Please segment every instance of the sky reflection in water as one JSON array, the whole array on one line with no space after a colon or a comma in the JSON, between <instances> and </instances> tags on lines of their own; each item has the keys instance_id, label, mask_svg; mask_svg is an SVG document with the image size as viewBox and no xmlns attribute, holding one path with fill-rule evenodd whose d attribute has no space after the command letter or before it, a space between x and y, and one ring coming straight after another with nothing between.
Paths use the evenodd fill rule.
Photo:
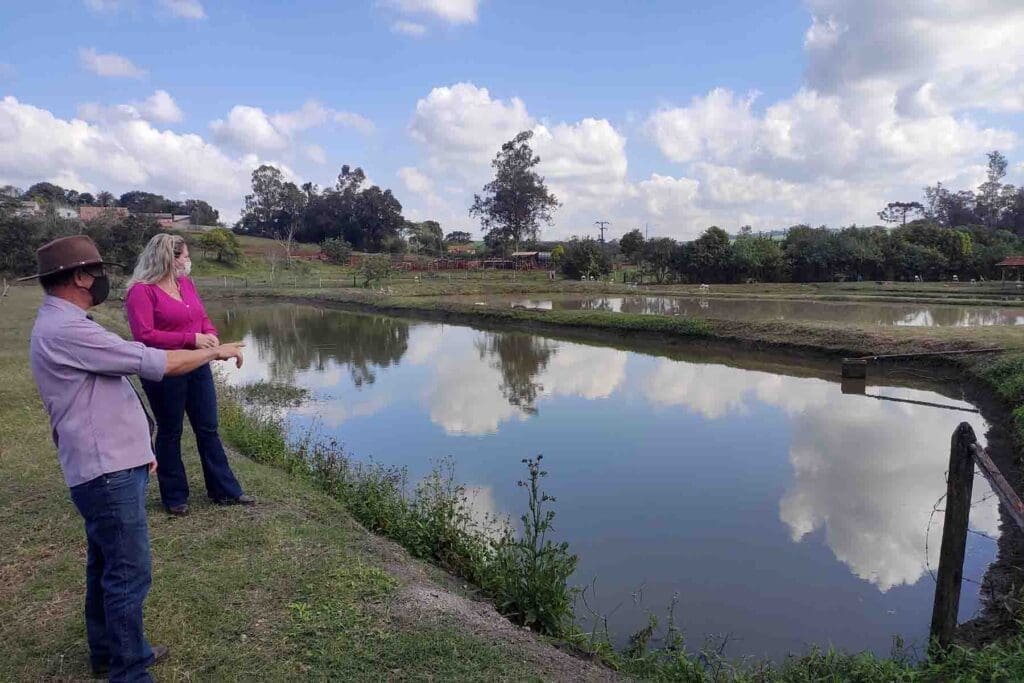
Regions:
<instances>
[{"instance_id":1,"label":"sky reflection in water","mask_svg":"<svg viewBox=\"0 0 1024 683\"><path fill-rule=\"evenodd\" d=\"M556 297L534 298L515 296L484 298L485 302L495 306L517 306L545 310L594 310L614 312L706 317L739 320L781 320L822 321L863 325L926 327L943 326L967 327L1001 325L1024 325L1024 307L1006 307L905 304L890 302L857 302L795 301L763 299L746 299L692 298L672 296L591 296L565 295ZM462 297L476 302L480 297Z\"/></svg>"},{"instance_id":2,"label":"sky reflection in water","mask_svg":"<svg viewBox=\"0 0 1024 683\"><path fill-rule=\"evenodd\" d=\"M654 356L539 337L291 306L270 306L214 315L224 338L245 338L250 347L245 367L225 370L233 384L265 379L294 382L311 389L318 400L294 411L295 429L315 428L340 440L355 457L408 466L414 479L423 476L440 457L454 456L459 479L471 487L477 513L519 516L524 500L514 481L522 477L522 458L543 452L550 475L545 486L558 498L556 530L580 557L577 583L596 581L598 610L615 613L611 624L620 640L645 623L648 610L662 614L676 592L681 597L677 616L695 647L705 634L731 634L729 653L780 656L814 642L887 654L894 633L921 644L926 636L934 585L925 566L925 533L934 504L943 492L950 434L965 419L983 436L986 427L978 415L841 394L838 383ZM976 479L972 528L998 537L998 511L985 480ZM971 534L965 575L979 580L996 553L994 541ZM872 387L877 394L966 406L931 392L891 387ZM966 619L978 609L977 585L966 583L960 617ZM942 514L936 514L928 538L933 569L941 536ZM642 603L635 606L631 595L642 587Z\"/></svg>"}]
</instances>

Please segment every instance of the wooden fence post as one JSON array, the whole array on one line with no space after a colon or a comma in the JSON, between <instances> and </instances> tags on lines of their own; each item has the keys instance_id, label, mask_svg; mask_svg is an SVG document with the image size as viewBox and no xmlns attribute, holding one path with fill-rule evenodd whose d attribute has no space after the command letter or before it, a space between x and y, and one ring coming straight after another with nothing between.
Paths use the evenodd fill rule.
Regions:
<instances>
[{"instance_id":1,"label":"wooden fence post","mask_svg":"<svg viewBox=\"0 0 1024 683\"><path fill-rule=\"evenodd\" d=\"M931 644L938 647L940 652L950 645L957 622L973 484L974 466L971 449L976 442L974 431L968 423L964 422L959 425L952 436L942 537L930 632Z\"/></svg>"}]
</instances>

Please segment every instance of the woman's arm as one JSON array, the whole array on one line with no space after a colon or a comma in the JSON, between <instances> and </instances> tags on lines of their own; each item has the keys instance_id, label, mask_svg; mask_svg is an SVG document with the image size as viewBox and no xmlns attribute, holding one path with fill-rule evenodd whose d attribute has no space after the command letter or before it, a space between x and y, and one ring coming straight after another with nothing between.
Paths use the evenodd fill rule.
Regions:
<instances>
[{"instance_id":1,"label":"woman's arm","mask_svg":"<svg viewBox=\"0 0 1024 683\"><path fill-rule=\"evenodd\" d=\"M195 337L194 333L162 331L155 328L154 319L154 301L148 287L137 283L129 291L126 296L125 303L126 313L130 329L135 340L151 347L170 350L195 347Z\"/></svg>"},{"instance_id":2,"label":"woman's arm","mask_svg":"<svg viewBox=\"0 0 1024 683\"><path fill-rule=\"evenodd\" d=\"M215 337L219 337L218 331L209 318L205 310L204 306L193 281L189 277L184 277L180 280L187 283L187 287L191 290L191 294L194 300L194 305L198 306L201 317L201 333L211 335Z\"/></svg>"}]
</instances>

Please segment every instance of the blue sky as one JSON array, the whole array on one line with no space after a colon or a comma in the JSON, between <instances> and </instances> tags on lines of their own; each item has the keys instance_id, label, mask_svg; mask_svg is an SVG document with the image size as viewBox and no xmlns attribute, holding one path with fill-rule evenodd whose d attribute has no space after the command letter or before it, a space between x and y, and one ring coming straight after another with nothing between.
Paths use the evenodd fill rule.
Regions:
<instances>
[{"instance_id":1,"label":"blue sky","mask_svg":"<svg viewBox=\"0 0 1024 683\"><path fill-rule=\"evenodd\" d=\"M231 219L237 214L250 170L257 162L276 162L297 179L329 184L343 162L364 167L373 182L392 188L413 218L439 218L447 228L473 229L465 210L471 194L488 179L487 159L520 127L535 128L544 171L563 204L549 235L585 232L596 218L610 218L618 232L648 221L664 233L687 238L710 224L771 228L794 222L865 223L885 201L916 197L925 182L973 183L980 177L986 149L999 146L1014 162L1024 100L1020 51L1011 28L1024 25L1019 2L982 0L968 13L956 5L910 0L894 15L881 0L725 1L717 3L458 0L380 0L278 4L176 0L68 0L56 6L22 4L6 9L0 42L0 181L23 186L38 178L121 192L139 186L166 194L206 196ZM973 41L957 39L956 28L970 29ZM971 99L963 98L964 82L974 83Z\"/></svg>"}]
</instances>

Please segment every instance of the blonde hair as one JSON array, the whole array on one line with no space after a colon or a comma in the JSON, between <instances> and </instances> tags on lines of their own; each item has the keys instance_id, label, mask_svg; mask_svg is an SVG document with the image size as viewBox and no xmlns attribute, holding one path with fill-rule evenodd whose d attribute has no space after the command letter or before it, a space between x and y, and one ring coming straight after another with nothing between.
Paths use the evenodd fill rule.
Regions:
<instances>
[{"instance_id":1,"label":"blonde hair","mask_svg":"<svg viewBox=\"0 0 1024 683\"><path fill-rule=\"evenodd\" d=\"M126 289L137 283L144 283L153 284L163 279L169 275L173 275L174 261L182 252L186 245L184 238L179 235L163 233L153 236L140 255L131 277L126 285Z\"/></svg>"}]
</instances>

